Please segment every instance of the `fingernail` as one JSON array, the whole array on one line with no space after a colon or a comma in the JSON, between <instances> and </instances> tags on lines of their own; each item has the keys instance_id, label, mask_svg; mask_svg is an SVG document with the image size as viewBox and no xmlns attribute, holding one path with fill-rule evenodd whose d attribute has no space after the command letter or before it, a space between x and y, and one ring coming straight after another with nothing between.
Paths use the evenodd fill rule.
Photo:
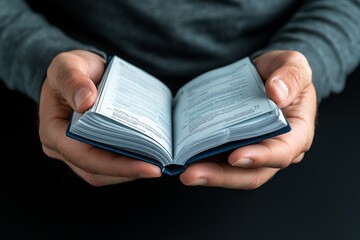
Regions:
<instances>
[{"instance_id":1,"label":"fingernail","mask_svg":"<svg viewBox=\"0 0 360 240\"><path fill-rule=\"evenodd\" d=\"M208 180L204 178L200 178L193 181L193 182L188 185L192 186L199 186L206 185L208 182Z\"/></svg>"},{"instance_id":2,"label":"fingernail","mask_svg":"<svg viewBox=\"0 0 360 240\"><path fill-rule=\"evenodd\" d=\"M252 161L252 159L248 158L242 158L240 159L232 165L239 167L246 167L251 165Z\"/></svg>"},{"instance_id":3,"label":"fingernail","mask_svg":"<svg viewBox=\"0 0 360 240\"><path fill-rule=\"evenodd\" d=\"M81 89L77 91L75 95L74 100L76 107L80 107L80 106L91 93L91 91L87 88L81 88Z\"/></svg>"},{"instance_id":4,"label":"fingernail","mask_svg":"<svg viewBox=\"0 0 360 240\"><path fill-rule=\"evenodd\" d=\"M281 99L284 100L288 97L289 91L286 85L283 80L282 80L278 78L277 78L273 80L272 83Z\"/></svg>"}]
</instances>

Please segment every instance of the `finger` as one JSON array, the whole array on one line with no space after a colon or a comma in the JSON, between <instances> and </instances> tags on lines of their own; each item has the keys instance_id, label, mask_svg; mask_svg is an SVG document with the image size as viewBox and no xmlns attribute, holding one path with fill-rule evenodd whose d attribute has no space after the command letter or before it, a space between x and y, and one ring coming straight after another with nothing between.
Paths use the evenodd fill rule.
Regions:
<instances>
[{"instance_id":1,"label":"finger","mask_svg":"<svg viewBox=\"0 0 360 240\"><path fill-rule=\"evenodd\" d=\"M294 99L298 97L301 92L311 84L312 80L312 72L308 62L304 55L295 51L275 51L274 53L270 53L269 56L263 56L256 60L255 63L262 77L265 81L265 85L267 94L280 108L284 108L294 101Z\"/></svg>"},{"instance_id":2,"label":"finger","mask_svg":"<svg viewBox=\"0 0 360 240\"><path fill-rule=\"evenodd\" d=\"M56 150L43 146L44 152L50 157L61 160L68 164L71 164L89 173L101 175L106 175L115 177L140 178L151 178L160 177L162 174L160 168L152 164L141 161L117 154L81 143L73 140L68 140L62 144L60 139Z\"/></svg>"},{"instance_id":3,"label":"finger","mask_svg":"<svg viewBox=\"0 0 360 240\"><path fill-rule=\"evenodd\" d=\"M96 84L99 82L104 70L104 61L101 57L91 53L85 54L79 54L72 52L65 52L56 56L52 62L48 70L47 75L50 84L66 101L72 108L74 110L78 112L83 112L94 104L97 93Z\"/></svg>"},{"instance_id":4,"label":"finger","mask_svg":"<svg viewBox=\"0 0 360 240\"><path fill-rule=\"evenodd\" d=\"M266 140L258 144L256 144L242 148L236 150L231 153L228 160L229 164L235 167L246 168L257 168L262 167L279 168L283 169L287 167L296 161L299 163L301 155L303 158L305 150L295 148L291 145L292 141L289 141L289 138L284 139L280 138L276 138L272 139ZM296 141L296 137L290 137L295 139Z\"/></svg>"},{"instance_id":5,"label":"finger","mask_svg":"<svg viewBox=\"0 0 360 240\"><path fill-rule=\"evenodd\" d=\"M295 162L299 162L307 151L311 148L315 130L315 107L309 102L310 106L305 103L301 103L302 107L300 108L296 105L289 107L285 110L289 116L288 120L292 130L284 134L264 140L258 143L242 147L235 150L229 155L228 161L230 165L243 168L256 168L261 167L284 168ZM303 98L307 100L306 94ZM306 110L306 114L301 112ZM298 116L292 114L300 114Z\"/></svg>"},{"instance_id":6,"label":"finger","mask_svg":"<svg viewBox=\"0 0 360 240\"><path fill-rule=\"evenodd\" d=\"M205 162L201 163L195 163L190 165L185 172L180 175L180 179L185 185L192 186L205 186L220 187L236 189L255 189L261 186L272 178L276 173L280 169L268 168L246 169L236 168L231 166L227 164L210 162Z\"/></svg>"},{"instance_id":7,"label":"finger","mask_svg":"<svg viewBox=\"0 0 360 240\"><path fill-rule=\"evenodd\" d=\"M88 183L93 186L99 186L112 185L131 181L135 180L135 179L123 177L118 177L103 175L91 173L86 172L81 169L70 163L67 163L70 168L81 178Z\"/></svg>"},{"instance_id":8,"label":"finger","mask_svg":"<svg viewBox=\"0 0 360 240\"><path fill-rule=\"evenodd\" d=\"M301 153L299 156L294 159L292 163L295 164L301 162L302 158L303 159L305 155L305 153Z\"/></svg>"},{"instance_id":9,"label":"finger","mask_svg":"<svg viewBox=\"0 0 360 240\"><path fill-rule=\"evenodd\" d=\"M115 177L140 178L151 178L160 177L162 174L160 168L152 164L141 161L117 154L81 143L75 142L67 142L60 145L67 146L64 151L64 147L58 145L56 150L45 147L43 147L44 152L50 157L61 160L68 164L71 164L81 169L86 172L94 174L111 176Z\"/></svg>"},{"instance_id":10,"label":"finger","mask_svg":"<svg viewBox=\"0 0 360 240\"><path fill-rule=\"evenodd\" d=\"M161 171L159 167L152 164L141 161L108 151L68 138L69 137L64 137L64 139L57 139L56 151L61 154L61 159L70 163L87 172L97 174L119 177L120 176L130 178L152 178L161 176Z\"/></svg>"},{"instance_id":11,"label":"finger","mask_svg":"<svg viewBox=\"0 0 360 240\"><path fill-rule=\"evenodd\" d=\"M309 151L314 135L314 126L310 125L307 129L301 126L304 124L298 119L291 119L290 124L292 127L291 131L273 138L267 139L258 143L242 147L235 150L229 155L228 161L230 165L243 168L257 168L262 167L279 168L283 169L293 163L298 162L303 158L305 152Z\"/></svg>"},{"instance_id":12,"label":"finger","mask_svg":"<svg viewBox=\"0 0 360 240\"><path fill-rule=\"evenodd\" d=\"M280 108L284 108L291 104L299 95L303 90L306 86L304 80L305 78L310 79L310 77L300 75L304 73L300 73L297 67L291 66L286 66L277 70L270 78L265 84L268 97L274 101Z\"/></svg>"}]
</instances>

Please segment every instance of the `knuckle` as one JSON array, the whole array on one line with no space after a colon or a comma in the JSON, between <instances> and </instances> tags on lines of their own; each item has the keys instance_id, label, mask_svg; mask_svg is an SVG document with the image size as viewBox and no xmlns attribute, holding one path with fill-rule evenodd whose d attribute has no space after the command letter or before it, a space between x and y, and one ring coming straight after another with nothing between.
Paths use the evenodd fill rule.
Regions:
<instances>
[{"instance_id":1,"label":"knuckle","mask_svg":"<svg viewBox=\"0 0 360 240\"><path fill-rule=\"evenodd\" d=\"M43 146L44 147L49 146L47 135L47 131L44 131L42 127L40 127L39 130L39 139L41 143Z\"/></svg>"},{"instance_id":2,"label":"knuckle","mask_svg":"<svg viewBox=\"0 0 360 240\"><path fill-rule=\"evenodd\" d=\"M294 159L293 163L296 164L301 162L305 155L305 153L301 153L299 156Z\"/></svg>"},{"instance_id":3,"label":"knuckle","mask_svg":"<svg viewBox=\"0 0 360 240\"><path fill-rule=\"evenodd\" d=\"M302 142L304 143L302 147L299 152L304 152L302 153L308 152L311 148L313 142L315 131L315 123L313 127L308 127L304 121L302 124L302 129L307 129L307 131L303 131L301 136L302 138Z\"/></svg>"},{"instance_id":4,"label":"knuckle","mask_svg":"<svg viewBox=\"0 0 360 240\"><path fill-rule=\"evenodd\" d=\"M68 87L72 87L77 81L76 81L81 75L78 71L70 69L67 69L63 71L60 71L58 76L56 80L63 90L64 90Z\"/></svg>"},{"instance_id":5,"label":"knuckle","mask_svg":"<svg viewBox=\"0 0 360 240\"><path fill-rule=\"evenodd\" d=\"M285 161L280 162L279 168L281 169L285 169L286 168L292 163L292 159L288 157L284 160Z\"/></svg>"},{"instance_id":6,"label":"knuckle","mask_svg":"<svg viewBox=\"0 0 360 240\"><path fill-rule=\"evenodd\" d=\"M262 176L257 176L253 179L254 180L250 182L246 188L249 190L252 190L260 188L266 181Z\"/></svg>"},{"instance_id":7,"label":"knuckle","mask_svg":"<svg viewBox=\"0 0 360 240\"><path fill-rule=\"evenodd\" d=\"M55 142L55 145L51 140L51 138L47 135L47 131L40 130L39 133L39 137L41 145L42 150L46 156L50 157L55 159L62 160L64 159L63 155L58 149L58 141Z\"/></svg>"},{"instance_id":8,"label":"knuckle","mask_svg":"<svg viewBox=\"0 0 360 240\"><path fill-rule=\"evenodd\" d=\"M76 82L76 79L81 75L77 69L77 68L70 64L76 62L77 56L70 52L62 52L55 56L47 70L47 76L48 74L50 80L50 84L53 86L57 86L59 89L64 90L67 86L71 85Z\"/></svg>"},{"instance_id":9,"label":"knuckle","mask_svg":"<svg viewBox=\"0 0 360 240\"><path fill-rule=\"evenodd\" d=\"M309 141L305 144L303 151L305 152L308 152L310 149L312 145L312 140L311 140Z\"/></svg>"},{"instance_id":10,"label":"knuckle","mask_svg":"<svg viewBox=\"0 0 360 240\"><path fill-rule=\"evenodd\" d=\"M289 142L285 141L282 141L280 146L282 147L279 149L274 149L269 146L265 145L267 147L263 149L267 150L266 155L267 156L274 160L272 167L283 169L289 166L292 162L292 157L291 153L294 151ZM265 165L267 166L265 162L269 159L267 158L263 160Z\"/></svg>"},{"instance_id":11,"label":"knuckle","mask_svg":"<svg viewBox=\"0 0 360 240\"><path fill-rule=\"evenodd\" d=\"M298 71L299 68L300 67L292 65L295 66L288 70L287 74L288 74L289 79L291 79L291 81L295 89L298 91L302 88L303 82L305 82L305 76Z\"/></svg>"},{"instance_id":12,"label":"knuckle","mask_svg":"<svg viewBox=\"0 0 360 240\"><path fill-rule=\"evenodd\" d=\"M281 169L284 169L288 167L292 162L293 158L291 154L284 154L283 157L282 161L279 161L279 166L277 166ZM293 152L292 148L288 142L284 142L282 151L286 153L291 153Z\"/></svg>"},{"instance_id":13,"label":"knuckle","mask_svg":"<svg viewBox=\"0 0 360 240\"><path fill-rule=\"evenodd\" d=\"M54 153L50 148L43 144L42 145L42 150L45 154L47 156L51 158L57 159L55 154Z\"/></svg>"},{"instance_id":14,"label":"knuckle","mask_svg":"<svg viewBox=\"0 0 360 240\"><path fill-rule=\"evenodd\" d=\"M282 54L283 61L287 63L286 65L288 69L287 73L288 77L291 81L291 83L295 89L299 90L308 85L312 82L312 71L306 57L301 53L297 51L287 51Z\"/></svg>"},{"instance_id":15,"label":"knuckle","mask_svg":"<svg viewBox=\"0 0 360 240\"><path fill-rule=\"evenodd\" d=\"M292 164L293 158L288 155L287 155L283 161L281 161L279 167L280 169L284 169L288 167L288 166Z\"/></svg>"},{"instance_id":16,"label":"knuckle","mask_svg":"<svg viewBox=\"0 0 360 240\"><path fill-rule=\"evenodd\" d=\"M87 174L84 174L83 178L87 183L91 185L91 186L98 187L105 186L103 185L105 184L98 180L98 178L95 174L89 173L85 173Z\"/></svg>"},{"instance_id":17,"label":"knuckle","mask_svg":"<svg viewBox=\"0 0 360 240\"><path fill-rule=\"evenodd\" d=\"M276 173L279 169L258 169L253 176L252 181L247 185L247 189L250 190L256 189L259 188L272 179Z\"/></svg>"}]
</instances>

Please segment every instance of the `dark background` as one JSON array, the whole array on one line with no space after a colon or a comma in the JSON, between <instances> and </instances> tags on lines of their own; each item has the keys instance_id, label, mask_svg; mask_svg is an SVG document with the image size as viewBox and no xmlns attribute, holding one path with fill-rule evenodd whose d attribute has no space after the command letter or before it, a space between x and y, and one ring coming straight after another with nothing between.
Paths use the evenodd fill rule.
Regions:
<instances>
[{"instance_id":1,"label":"dark background","mask_svg":"<svg viewBox=\"0 0 360 240\"><path fill-rule=\"evenodd\" d=\"M360 239L360 159L359 155L360 143L359 108L360 68L349 79L344 92L329 97L320 104L317 129L313 145L301 163L291 166L280 172L270 181L258 189L250 191L200 187L187 187L182 185L176 177L164 177L159 179L141 180L129 183L104 187L93 187L84 182L71 172L64 163L46 157L42 152L37 130L37 107L35 103L18 93L9 91L0 83L0 97L2 105L1 157L0 190L0 239L222 239L289 239L294 240L327 239Z\"/></svg>"}]
</instances>

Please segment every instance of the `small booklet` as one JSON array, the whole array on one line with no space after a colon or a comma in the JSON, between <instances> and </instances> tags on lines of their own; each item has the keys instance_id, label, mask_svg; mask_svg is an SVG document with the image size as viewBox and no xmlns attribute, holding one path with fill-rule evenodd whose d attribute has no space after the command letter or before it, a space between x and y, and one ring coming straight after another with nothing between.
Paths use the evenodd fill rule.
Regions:
<instances>
[{"instance_id":1,"label":"small booklet","mask_svg":"<svg viewBox=\"0 0 360 240\"><path fill-rule=\"evenodd\" d=\"M98 88L98 96L94 105L83 114L74 112L65 135L92 145L158 165L166 175L174 175L183 172L190 163L221 153L288 132L291 128L281 110L276 104L267 97L264 85L249 57L244 58L231 64L203 73L190 81L180 88L174 97L168 87L161 81L143 70L114 55L109 62Z\"/></svg>"}]
</instances>

